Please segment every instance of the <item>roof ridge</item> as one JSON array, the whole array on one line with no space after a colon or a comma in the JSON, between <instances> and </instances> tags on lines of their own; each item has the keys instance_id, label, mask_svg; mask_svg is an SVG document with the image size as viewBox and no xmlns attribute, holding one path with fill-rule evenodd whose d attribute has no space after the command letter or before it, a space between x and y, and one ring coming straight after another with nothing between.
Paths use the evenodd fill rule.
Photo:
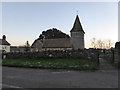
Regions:
<instances>
[{"instance_id":1,"label":"roof ridge","mask_svg":"<svg viewBox=\"0 0 120 90\"><path fill-rule=\"evenodd\" d=\"M0 44L3 45L11 45L9 42L3 39L0 39L1 44L0 42Z\"/></svg>"}]
</instances>

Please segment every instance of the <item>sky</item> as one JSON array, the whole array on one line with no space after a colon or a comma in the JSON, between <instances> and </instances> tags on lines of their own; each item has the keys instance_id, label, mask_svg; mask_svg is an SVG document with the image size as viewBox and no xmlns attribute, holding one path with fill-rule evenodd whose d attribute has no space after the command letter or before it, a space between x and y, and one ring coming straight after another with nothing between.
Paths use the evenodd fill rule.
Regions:
<instances>
[{"instance_id":1,"label":"sky","mask_svg":"<svg viewBox=\"0 0 120 90\"><path fill-rule=\"evenodd\" d=\"M6 35L7 39L12 46L18 46L25 45L26 41L29 41L30 45L34 42L35 38L36 40L42 32L42 31L46 31L47 29L56 28L60 30L65 33L70 35L70 31L72 28L77 14L79 15L80 21L85 32L85 47L87 48L91 47L91 42L90 40L94 37L97 39L108 40L109 38L112 42L114 47L114 43L118 41L118 3L116 2L2 2L2 22L1 21L2 25L2 33L0 33L1 39L2 37L2 35ZM1 7L1 2L0 5ZM1 12L1 8L0 10ZM78 10L78 14L77 12Z\"/></svg>"}]
</instances>

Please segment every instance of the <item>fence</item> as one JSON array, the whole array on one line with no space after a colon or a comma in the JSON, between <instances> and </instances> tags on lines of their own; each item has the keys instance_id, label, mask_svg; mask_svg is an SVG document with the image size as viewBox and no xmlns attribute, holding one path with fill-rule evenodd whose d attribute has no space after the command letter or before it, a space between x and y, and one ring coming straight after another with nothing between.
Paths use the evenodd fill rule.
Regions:
<instances>
[{"instance_id":1,"label":"fence","mask_svg":"<svg viewBox=\"0 0 120 90\"><path fill-rule=\"evenodd\" d=\"M115 50L110 50L109 52L105 53L104 52L104 56L102 58L108 62L109 63L114 63L114 60Z\"/></svg>"}]
</instances>

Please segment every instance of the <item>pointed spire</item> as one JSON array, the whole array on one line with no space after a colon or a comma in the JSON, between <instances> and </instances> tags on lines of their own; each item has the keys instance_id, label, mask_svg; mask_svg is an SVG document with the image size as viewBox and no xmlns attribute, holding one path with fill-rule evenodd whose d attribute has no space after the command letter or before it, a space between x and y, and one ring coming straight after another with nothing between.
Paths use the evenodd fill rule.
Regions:
<instances>
[{"instance_id":1,"label":"pointed spire","mask_svg":"<svg viewBox=\"0 0 120 90\"><path fill-rule=\"evenodd\" d=\"M84 32L81 24L79 18L77 14L73 27L70 32L76 32L80 31Z\"/></svg>"}]
</instances>

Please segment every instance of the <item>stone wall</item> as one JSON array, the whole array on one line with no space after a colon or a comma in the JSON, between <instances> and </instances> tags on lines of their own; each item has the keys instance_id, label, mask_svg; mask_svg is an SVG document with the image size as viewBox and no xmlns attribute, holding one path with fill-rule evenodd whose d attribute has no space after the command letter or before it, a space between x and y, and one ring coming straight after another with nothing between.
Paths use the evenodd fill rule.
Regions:
<instances>
[{"instance_id":1,"label":"stone wall","mask_svg":"<svg viewBox=\"0 0 120 90\"><path fill-rule=\"evenodd\" d=\"M120 42L116 42L115 46L114 59L114 63L120 62Z\"/></svg>"},{"instance_id":2,"label":"stone wall","mask_svg":"<svg viewBox=\"0 0 120 90\"><path fill-rule=\"evenodd\" d=\"M84 33L82 32L71 32L71 41L70 39L72 47L72 48L76 50L79 49L84 49Z\"/></svg>"},{"instance_id":3,"label":"stone wall","mask_svg":"<svg viewBox=\"0 0 120 90\"><path fill-rule=\"evenodd\" d=\"M22 52L16 53L8 53L4 54L7 56L5 57L9 59L13 59L20 58L18 59L22 58L20 59L26 58L33 59L48 58L69 58L67 59L71 58L86 59L97 61L98 59L98 51L96 50L65 50L59 51L55 50L57 51L48 51L36 52L32 52L20 53Z\"/></svg>"}]
</instances>

